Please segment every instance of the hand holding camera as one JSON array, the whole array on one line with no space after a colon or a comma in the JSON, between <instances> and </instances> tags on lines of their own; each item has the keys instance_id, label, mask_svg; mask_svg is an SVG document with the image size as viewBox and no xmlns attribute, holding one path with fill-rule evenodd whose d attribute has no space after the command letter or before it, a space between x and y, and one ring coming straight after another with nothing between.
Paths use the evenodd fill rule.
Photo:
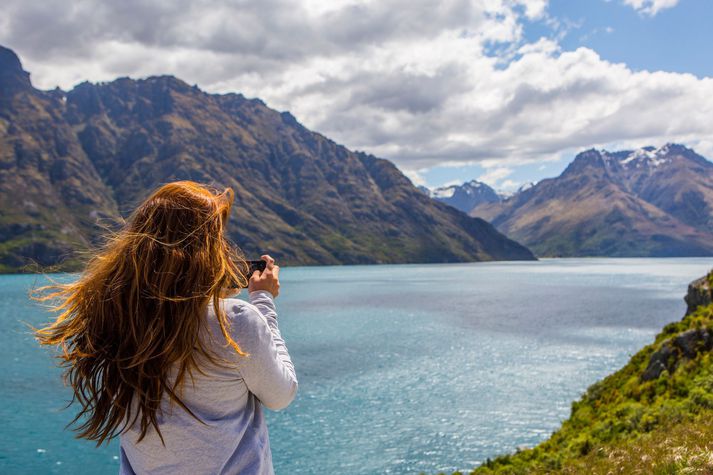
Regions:
<instances>
[{"instance_id":1,"label":"hand holding camera","mask_svg":"<svg viewBox=\"0 0 713 475\"><path fill-rule=\"evenodd\" d=\"M278 295L280 286L279 281L279 266L274 264L274 259L268 255L261 255L261 261L249 261L250 268L248 288L249 292L260 290L265 290L271 293L275 299Z\"/></svg>"}]
</instances>

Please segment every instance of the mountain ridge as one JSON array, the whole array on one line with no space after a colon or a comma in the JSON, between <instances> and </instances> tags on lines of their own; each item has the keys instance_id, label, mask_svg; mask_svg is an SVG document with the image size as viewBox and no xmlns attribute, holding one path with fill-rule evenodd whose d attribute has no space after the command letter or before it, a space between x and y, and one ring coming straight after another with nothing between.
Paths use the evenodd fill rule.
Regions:
<instances>
[{"instance_id":1,"label":"mountain ridge","mask_svg":"<svg viewBox=\"0 0 713 475\"><path fill-rule=\"evenodd\" d=\"M0 73L10 86L0 86L0 202L4 211L0 218L0 271L18 271L31 259L43 267L64 263L64 269L81 268L76 251L91 248L101 241L103 232L96 220L115 226L155 187L170 180L189 179L220 187L231 186L237 195L227 234L248 254L258 254L267 249L285 264L340 264L414 262L454 262L503 259L535 259L529 250L504 236L483 219L473 218L423 196L393 164L361 152L354 152L301 125L292 114L269 109L262 100L245 98L241 93L209 94L172 76L153 76L142 79L123 78L95 84L84 81L68 92L15 87L24 77L19 59ZM11 59L14 54L5 48L0 56Z\"/></svg>"},{"instance_id":2,"label":"mountain ridge","mask_svg":"<svg viewBox=\"0 0 713 475\"><path fill-rule=\"evenodd\" d=\"M639 256L713 256L713 164L690 149L680 144L667 144L659 148L647 147L631 151L611 152L604 150L589 149L578 154L559 176L542 180L533 186L501 202L477 205L469 214L486 219L503 232L532 247L538 256L557 256L561 257L590 256L630 257Z\"/></svg>"},{"instance_id":3,"label":"mountain ridge","mask_svg":"<svg viewBox=\"0 0 713 475\"><path fill-rule=\"evenodd\" d=\"M459 185L451 185L438 187L432 190L425 187L418 188L432 198L445 203L455 208L467 213L482 203L490 203L502 201L503 196L497 192L491 187L485 183L474 179Z\"/></svg>"}]
</instances>

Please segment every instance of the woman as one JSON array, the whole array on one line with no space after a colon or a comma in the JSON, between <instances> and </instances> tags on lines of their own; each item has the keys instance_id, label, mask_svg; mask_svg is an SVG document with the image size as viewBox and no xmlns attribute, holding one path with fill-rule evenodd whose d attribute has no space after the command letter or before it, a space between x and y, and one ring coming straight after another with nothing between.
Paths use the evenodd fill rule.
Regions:
<instances>
[{"instance_id":1,"label":"woman","mask_svg":"<svg viewBox=\"0 0 713 475\"><path fill-rule=\"evenodd\" d=\"M66 381L73 387L75 401L82 407L74 420L78 436L102 443L120 435L121 445L120 473L251 474L273 473L268 433L261 405L277 411L289 405L298 390L294 368L278 327L274 299L279 293L279 268L271 257L265 254L266 268L249 277L243 274L247 264L226 240L224 232L234 198L231 188L217 194L194 182L182 181L161 186L135 210L125 225L89 262L77 282L41 287L36 300L55 300L54 310L61 313L53 324L35 331L40 344L60 346ZM230 297L236 284L249 290L250 303Z\"/></svg>"}]
</instances>

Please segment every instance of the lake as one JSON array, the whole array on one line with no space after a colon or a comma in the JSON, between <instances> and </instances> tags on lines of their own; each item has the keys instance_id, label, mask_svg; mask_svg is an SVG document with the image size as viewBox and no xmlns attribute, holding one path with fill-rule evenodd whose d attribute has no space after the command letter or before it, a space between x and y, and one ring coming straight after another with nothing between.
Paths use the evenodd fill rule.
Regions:
<instances>
[{"instance_id":1,"label":"lake","mask_svg":"<svg viewBox=\"0 0 713 475\"><path fill-rule=\"evenodd\" d=\"M532 262L282 268L281 294L277 301L280 327L296 367L300 384L299 395L287 410L267 413L274 462L277 474L345 473L354 474L438 472L472 468L484 459L543 441L569 414L571 404L594 382L622 366L667 323L681 319L685 311L684 297L688 283L713 268L713 258L588 258L584 259L548 259ZM37 325L50 318L39 305L27 300L27 289L44 281L35 275L0 275L0 356L3 367L0 377L0 473L116 473L118 468L118 442L99 449L62 429L72 419L73 409L64 410L71 393L62 384L50 351L38 348L24 322Z\"/></svg>"}]
</instances>

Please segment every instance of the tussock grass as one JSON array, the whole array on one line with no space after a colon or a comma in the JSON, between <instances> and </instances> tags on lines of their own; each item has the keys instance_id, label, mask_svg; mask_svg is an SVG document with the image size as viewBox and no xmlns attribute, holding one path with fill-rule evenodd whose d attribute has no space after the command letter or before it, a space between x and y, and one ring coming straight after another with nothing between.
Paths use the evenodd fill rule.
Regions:
<instances>
[{"instance_id":1,"label":"tussock grass","mask_svg":"<svg viewBox=\"0 0 713 475\"><path fill-rule=\"evenodd\" d=\"M549 439L535 447L489 460L472 471L471 475L510 475L551 473L574 474L713 474L713 356L711 351L700 350L691 358L686 358L680 350L672 356L670 371L664 370L659 377L647 381L642 378L653 354L672 342L674 338L690 330L713 330L713 305L699 307L696 311L679 321L667 325L652 343L635 354L623 368L591 386L579 401L573 402L571 415ZM713 283L713 272L708 274L708 280Z\"/></svg>"}]
</instances>

